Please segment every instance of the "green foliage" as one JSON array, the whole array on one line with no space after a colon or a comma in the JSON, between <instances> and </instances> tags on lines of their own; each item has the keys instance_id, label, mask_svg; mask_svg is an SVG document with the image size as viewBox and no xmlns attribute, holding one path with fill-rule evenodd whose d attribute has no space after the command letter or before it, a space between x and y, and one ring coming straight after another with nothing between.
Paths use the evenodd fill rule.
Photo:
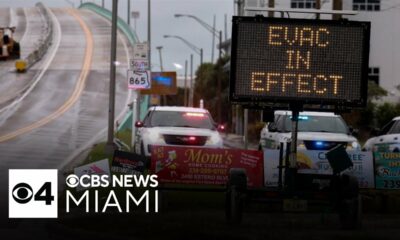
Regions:
<instances>
[{"instance_id":1,"label":"green foliage","mask_svg":"<svg viewBox=\"0 0 400 240\"><path fill-rule=\"evenodd\" d=\"M384 96L387 96L387 92L386 90L382 88L374 82L372 81L368 81L368 100L377 100Z\"/></svg>"},{"instance_id":2,"label":"green foliage","mask_svg":"<svg viewBox=\"0 0 400 240\"><path fill-rule=\"evenodd\" d=\"M380 127L384 126L387 123L395 117L398 116L400 116L400 104L384 103L384 104L377 106L376 111L375 117L377 121L377 126Z\"/></svg>"},{"instance_id":3,"label":"green foliage","mask_svg":"<svg viewBox=\"0 0 400 240\"><path fill-rule=\"evenodd\" d=\"M230 121L231 111L231 107L228 98L229 92L228 88L229 84L229 77L228 72L223 72L223 66L229 61L229 57L225 56L218 60L216 64L208 63L204 63L197 69L196 73L196 77L194 93L194 106L198 106L200 99L204 99L204 107L209 110L215 120L217 116L217 108L218 94L217 90L218 84L218 79L221 78L221 95L222 103L221 101L222 117L221 122L224 123Z\"/></svg>"}]
</instances>

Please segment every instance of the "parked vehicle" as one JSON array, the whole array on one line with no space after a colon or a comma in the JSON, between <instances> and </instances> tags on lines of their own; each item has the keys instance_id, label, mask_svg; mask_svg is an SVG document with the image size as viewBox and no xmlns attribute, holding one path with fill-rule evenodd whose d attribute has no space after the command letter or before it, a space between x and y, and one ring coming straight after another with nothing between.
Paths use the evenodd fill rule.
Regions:
<instances>
[{"instance_id":1,"label":"parked vehicle","mask_svg":"<svg viewBox=\"0 0 400 240\"><path fill-rule=\"evenodd\" d=\"M150 108L143 122L139 121L134 125L138 128L135 141L135 152L147 156L151 156L151 149L152 145L192 146L214 148L223 148L223 141L218 130L220 130L224 127L215 124L210 114L207 110L200 108L182 107L156 106Z\"/></svg>"},{"instance_id":2,"label":"parked vehicle","mask_svg":"<svg viewBox=\"0 0 400 240\"><path fill-rule=\"evenodd\" d=\"M377 152L375 151L390 152L400 152L400 116L394 118L388 123L380 130L374 130L372 134L376 136L367 140L363 147L363 150Z\"/></svg>"},{"instance_id":3,"label":"parked vehicle","mask_svg":"<svg viewBox=\"0 0 400 240\"><path fill-rule=\"evenodd\" d=\"M328 112L300 112L298 124L298 132L297 149L317 150L329 150L340 144L344 146L349 150L362 150L358 141L352 134L356 132L348 127L344 120L338 115ZM280 143L286 143L291 141L291 111L275 111L274 116L274 121L266 124L266 126L262 129L261 134L259 148L260 150L264 148L273 149L280 149Z\"/></svg>"}]
</instances>

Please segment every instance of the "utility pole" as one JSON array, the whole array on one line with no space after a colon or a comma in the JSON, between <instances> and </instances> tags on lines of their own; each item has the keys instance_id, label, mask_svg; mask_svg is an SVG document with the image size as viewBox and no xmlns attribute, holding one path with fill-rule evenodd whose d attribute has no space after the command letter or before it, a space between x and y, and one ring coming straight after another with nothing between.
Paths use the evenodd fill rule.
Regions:
<instances>
[{"instance_id":1,"label":"utility pole","mask_svg":"<svg viewBox=\"0 0 400 240\"><path fill-rule=\"evenodd\" d=\"M343 4L342 0L333 0L333 10L342 10L343 8ZM338 20L342 18L342 15L340 14L333 14L333 20Z\"/></svg>"},{"instance_id":2,"label":"utility pole","mask_svg":"<svg viewBox=\"0 0 400 240\"><path fill-rule=\"evenodd\" d=\"M275 6L275 0L269 0L268 3L268 7L270 8L274 8ZM268 17L274 17L274 12L273 11L269 11L268 13Z\"/></svg>"},{"instance_id":3,"label":"utility pole","mask_svg":"<svg viewBox=\"0 0 400 240\"><path fill-rule=\"evenodd\" d=\"M224 38L226 42L227 39L227 14L225 14L224 17Z\"/></svg>"},{"instance_id":4,"label":"utility pole","mask_svg":"<svg viewBox=\"0 0 400 240\"><path fill-rule=\"evenodd\" d=\"M151 72L151 0L148 0L148 37L147 35L148 43L148 57L149 65L149 69Z\"/></svg>"},{"instance_id":5,"label":"utility pole","mask_svg":"<svg viewBox=\"0 0 400 240\"><path fill-rule=\"evenodd\" d=\"M162 58L162 54L161 49L162 51L162 46L158 46L155 48L159 51L160 65L160 71L163 72L164 72L163 67ZM167 105L167 100L166 95L162 95L163 103L163 105Z\"/></svg>"},{"instance_id":6,"label":"utility pole","mask_svg":"<svg viewBox=\"0 0 400 240\"><path fill-rule=\"evenodd\" d=\"M200 51L200 65L204 64L203 63L203 48L201 48Z\"/></svg>"},{"instance_id":7,"label":"utility pole","mask_svg":"<svg viewBox=\"0 0 400 240\"><path fill-rule=\"evenodd\" d=\"M131 9L130 2L132 1L128 0L127 1L127 23L129 27L130 25L130 7Z\"/></svg>"},{"instance_id":8,"label":"utility pole","mask_svg":"<svg viewBox=\"0 0 400 240\"><path fill-rule=\"evenodd\" d=\"M162 57L162 52L161 51L163 47L161 46L157 46L156 48L159 52L160 64L160 68L161 72L163 72L163 68Z\"/></svg>"},{"instance_id":9,"label":"utility pole","mask_svg":"<svg viewBox=\"0 0 400 240\"><path fill-rule=\"evenodd\" d=\"M215 43L215 39L214 39L215 37L213 33L212 38L212 45L211 52L212 50L211 55L211 63L214 63L214 53ZM216 16L214 14L213 23L213 29L215 29L216 20Z\"/></svg>"},{"instance_id":10,"label":"utility pole","mask_svg":"<svg viewBox=\"0 0 400 240\"><path fill-rule=\"evenodd\" d=\"M319 9L317 10L321 9L321 0L316 0L316 9ZM316 19L320 19L320 14L318 13L316 13Z\"/></svg>"},{"instance_id":11,"label":"utility pole","mask_svg":"<svg viewBox=\"0 0 400 240\"><path fill-rule=\"evenodd\" d=\"M188 106L187 89L187 74L188 62L189 61L185 60L185 68L184 83L184 106L186 107Z\"/></svg>"},{"instance_id":12,"label":"utility pole","mask_svg":"<svg viewBox=\"0 0 400 240\"><path fill-rule=\"evenodd\" d=\"M193 54L191 54L190 57L190 83L189 100L189 107L193 107L193 97L194 93L193 84Z\"/></svg>"},{"instance_id":13,"label":"utility pole","mask_svg":"<svg viewBox=\"0 0 400 240\"><path fill-rule=\"evenodd\" d=\"M112 18L111 41L111 46L110 69L110 75L109 96L109 100L108 123L108 135L106 147L106 152L110 154L114 152L114 125L115 103L115 88L116 66L116 50L117 32L118 0L113 0L112 5Z\"/></svg>"},{"instance_id":14,"label":"utility pole","mask_svg":"<svg viewBox=\"0 0 400 240\"><path fill-rule=\"evenodd\" d=\"M102 0L102 8L106 7L105 6L105 4L104 0Z\"/></svg>"}]
</instances>

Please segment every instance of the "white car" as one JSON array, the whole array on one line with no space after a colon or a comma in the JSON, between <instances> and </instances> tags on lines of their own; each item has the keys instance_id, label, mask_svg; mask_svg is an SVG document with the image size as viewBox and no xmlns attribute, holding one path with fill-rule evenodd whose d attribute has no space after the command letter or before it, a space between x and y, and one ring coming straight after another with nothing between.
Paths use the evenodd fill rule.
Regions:
<instances>
[{"instance_id":1,"label":"white car","mask_svg":"<svg viewBox=\"0 0 400 240\"><path fill-rule=\"evenodd\" d=\"M218 130L222 130L223 126L217 126L214 122L211 116L207 110L199 108L162 106L155 106L150 108L143 122L139 121L134 124L138 129L135 141L135 152L148 157L151 156L151 151L152 145L185 146L193 146L213 148L223 148L223 141Z\"/></svg>"},{"instance_id":2,"label":"white car","mask_svg":"<svg viewBox=\"0 0 400 240\"><path fill-rule=\"evenodd\" d=\"M376 132L376 136L369 139L367 141L364 145L363 150L377 152L375 151L390 152L400 152L400 116L394 118L388 123L378 132Z\"/></svg>"},{"instance_id":3,"label":"white car","mask_svg":"<svg viewBox=\"0 0 400 240\"><path fill-rule=\"evenodd\" d=\"M340 144L346 147L347 150L361 150L360 144L356 138L352 136L352 132L340 115L327 112L299 112L297 149L318 150L328 150ZM267 148L270 149L280 149L280 143L284 143L284 148L286 143L291 141L291 111L275 111L274 116L274 122L269 123L262 129L261 133L259 149Z\"/></svg>"}]
</instances>

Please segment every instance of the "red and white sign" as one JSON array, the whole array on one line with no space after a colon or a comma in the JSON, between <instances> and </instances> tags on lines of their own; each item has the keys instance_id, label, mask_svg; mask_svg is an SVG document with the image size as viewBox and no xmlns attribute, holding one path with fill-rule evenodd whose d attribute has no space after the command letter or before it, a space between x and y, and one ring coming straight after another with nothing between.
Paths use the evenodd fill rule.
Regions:
<instances>
[{"instance_id":1,"label":"red and white sign","mask_svg":"<svg viewBox=\"0 0 400 240\"><path fill-rule=\"evenodd\" d=\"M201 148L191 147L153 146L151 156L151 171L157 175L160 183L194 184L215 185L225 185L228 180L229 170L232 168L241 168L245 169L247 174L249 187L261 187L263 184L263 157L262 152L250 150L224 149Z\"/></svg>"}]
</instances>

